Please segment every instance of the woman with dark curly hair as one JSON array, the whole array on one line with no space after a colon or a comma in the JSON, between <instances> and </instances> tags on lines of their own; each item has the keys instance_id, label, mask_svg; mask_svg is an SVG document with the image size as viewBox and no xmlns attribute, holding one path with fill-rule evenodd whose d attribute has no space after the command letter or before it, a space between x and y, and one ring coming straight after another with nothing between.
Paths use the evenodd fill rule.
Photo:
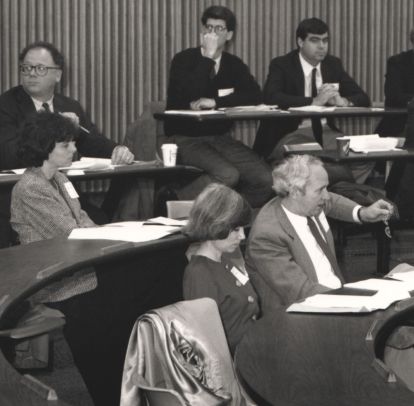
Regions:
<instances>
[{"instance_id":1,"label":"woman with dark curly hair","mask_svg":"<svg viewBox=\"0 0 414 406\"><path fill-rule=\"evenodd\" d=\"M200 244L185 270L183 286L185 300L206 297L216 300L231 352L233 353L237 345L248 328L253 324L260 314L260 310L256 293L243 266L238 265L230 259L230 255L239 248L240 243L245 237L243 227L247 225L251 218L251 209L247 202L237 192L222 184L213 183L206 187L200 194L195 201L190 214L187 226L182 231Z\"/></svg>"},{"instance_id":2,"label":"woman with dark curly hair","mask_svg":"<svg viewBox=\"0 0 414 406\"><path fill-rule=\"evenodd\" d=\"M76 191L65 175L59 172L59 167L66 167L71 165L73 155L76 151L75 140L78 134L78 129L72 121L57 113L50 113L42 112L35 115L23 125L19 150L20 159L28 168L14 188L12 193L11 214L11 223L14 230L18 233L20 242L24 244L35 241L52 238L61 235L69 235L74 228L96 226L93 222L81 208Z\"/></svg>"}]
</instances>

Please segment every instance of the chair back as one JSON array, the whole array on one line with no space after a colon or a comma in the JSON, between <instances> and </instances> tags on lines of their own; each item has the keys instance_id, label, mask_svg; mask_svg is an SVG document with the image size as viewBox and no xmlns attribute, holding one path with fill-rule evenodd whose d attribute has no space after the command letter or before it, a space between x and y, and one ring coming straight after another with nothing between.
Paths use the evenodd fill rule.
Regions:
<instances>
[{"instance_id":1,"label":"chair back","mask_svg":"<svg viewBox=\"0 0 414 406\"><path fill-rule=\"evenodd\" d=\"M145 405L145 396L148 400L148 389L152 390L151 397L156 392L174 391L174 395L178 395L183 404L208 406L229 405L233 406L254 405L239 385L215 301L207 298L188 301L184 301L148 312L138 319L131 334L125 361L121 395L121 406L138 406Z\"/></svg>"},{"instance_id":2,"label":"chair back","mask_svg":"<svg viewBox=\"0 0 414 406\"><path fill-rule=\"evenodd\" d=\"M187 218L189 215L194 202L193 200L171 200L173 201L168 201L166 202L167 210L167 217L169 218L176 219L180 219Z\"/></svg>"}]
</instances>

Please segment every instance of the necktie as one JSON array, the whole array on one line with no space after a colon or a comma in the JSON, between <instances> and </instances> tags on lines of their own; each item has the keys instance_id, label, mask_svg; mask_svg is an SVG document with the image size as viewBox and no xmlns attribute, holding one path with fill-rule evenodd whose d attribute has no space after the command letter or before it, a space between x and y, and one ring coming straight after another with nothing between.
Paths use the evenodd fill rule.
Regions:
<instances>
[{"instance_id":1,"label":"necktie","mask_svg":"<svg viewBox=\"0 0 414 406\"><path fill-rule=\"evenodd\" d=\"M317 118L312 118L311 120L312 124L312 128L315 140L322 146L323 146L322 133L322 127L321 120ZM311 88L312 96L313 98L317 96L316 77L317 69L313 67L312 71L311 82Z\"/></svg>"},{"instance_id":2,"label":"necktie","mask_svg":"<svg viewBox=\"0 0 414 406\"><path fill-rule=\"evenodd\" d=\"M335 256L327 242L322 236L322 235L315 223L311 217L307 217L307 223L312 234L325 255L327 259L328 259L335 274L337 276L342 280L342 275L338 264Z\"/></svg>"},{"instance_id":3,"label":"necktie","mask_svg":"<svg viewBox=\"0 0 414 406\"><path fill-rule=\"evenodd\" d=\"M51 113L51 111L48 102L47 104L46 102L42 104L42 106L45 112L50 113Z\"/></svg>"},{"instance_id":4,"label":"necktie","mask_svg":"<svg viewBox=\"0 0 414 406\"><path fill-rule=\"evenodd\" d=\"M214 79L215 75L216 77L216 73L215 66L216 68L216 63L214 60L214 64L211 69L210 74L210 76L209 74L211 80Z\"/></svg>"}]
</instances>

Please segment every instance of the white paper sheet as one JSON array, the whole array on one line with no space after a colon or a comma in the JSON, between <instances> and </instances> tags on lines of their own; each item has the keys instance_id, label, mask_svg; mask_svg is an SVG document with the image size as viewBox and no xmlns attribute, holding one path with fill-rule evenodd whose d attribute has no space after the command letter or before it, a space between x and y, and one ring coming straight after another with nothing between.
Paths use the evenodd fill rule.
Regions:
<instances>
[{"instance_id":1,"label":"white paper sheet","mask_svg":"<svg viewBox=\"0 0 414 406\"><path fill-rule=\"evenodd\" d=\"M345 295L318 294L310 297L299 303L292 304L287 310L287 312L304 312L327 313L350 313L369 312L380 309L385 309L393 303L410 297L408 291L401 289L395 289L392 291L382 290L371 296Z\"/></svg>"},{"instance_id":2,"label":"white paper sheet","mask_svg":"<svg viewBox=\"0 0 414 406\"><path fill-rule=\"evenodd\" d=\"M334 111L336 107L317 106L315 105L305 105L307 106L294 107L290 107L289 110L292 111L296 111L315 112L329 112Z\"/></svg>"},{"instance_id":3,"label":"white paper sheet","mask_svg":"<svg viewBox=\"0 0 414 406\"><path fill-rule=\"evenodd\" d=\"M153 225L144 225L144 222L121 222L119 223L112 223L100 227L82 228L74 229L68 237L70 239L95 239L116 240L134 242L144 242L159 239L176 232L181 228L175 226Z\"/></svg>"},{"instance_id":4,"label":"white paper sheet","mask_svg":"<svg viewBox=\"0 0 414 406\"><path fill-rule=\"evenodd\" d=\"M223 111L215 110L167 110L163 112L166 114L176 115L193 116L212 115L216 114L219 115L223 115L224 113Z\"/></svg>"}]
</instances>

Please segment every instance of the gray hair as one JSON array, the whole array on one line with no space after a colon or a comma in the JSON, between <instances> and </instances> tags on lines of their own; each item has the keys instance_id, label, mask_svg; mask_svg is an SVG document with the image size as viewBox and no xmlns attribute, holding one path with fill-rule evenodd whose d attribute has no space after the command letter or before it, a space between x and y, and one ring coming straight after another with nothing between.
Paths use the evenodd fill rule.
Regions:
<instances>
[{"instance_id":1,"label":"gray hair","mask_svg":"<svg viewBox=\"0 0 414 406\"><path fill-rule=\"evenodd\" d=\"M284 197L288 196L293 192L298 191L304 195L306 185L309 180L310 174L310 169L311 165L324 167L322 162L319 158L309 155L292 155L283 160L279 165L275 167L272 173L273 179L273 188L277 195Z\"/></svg>"}]
</instances>

